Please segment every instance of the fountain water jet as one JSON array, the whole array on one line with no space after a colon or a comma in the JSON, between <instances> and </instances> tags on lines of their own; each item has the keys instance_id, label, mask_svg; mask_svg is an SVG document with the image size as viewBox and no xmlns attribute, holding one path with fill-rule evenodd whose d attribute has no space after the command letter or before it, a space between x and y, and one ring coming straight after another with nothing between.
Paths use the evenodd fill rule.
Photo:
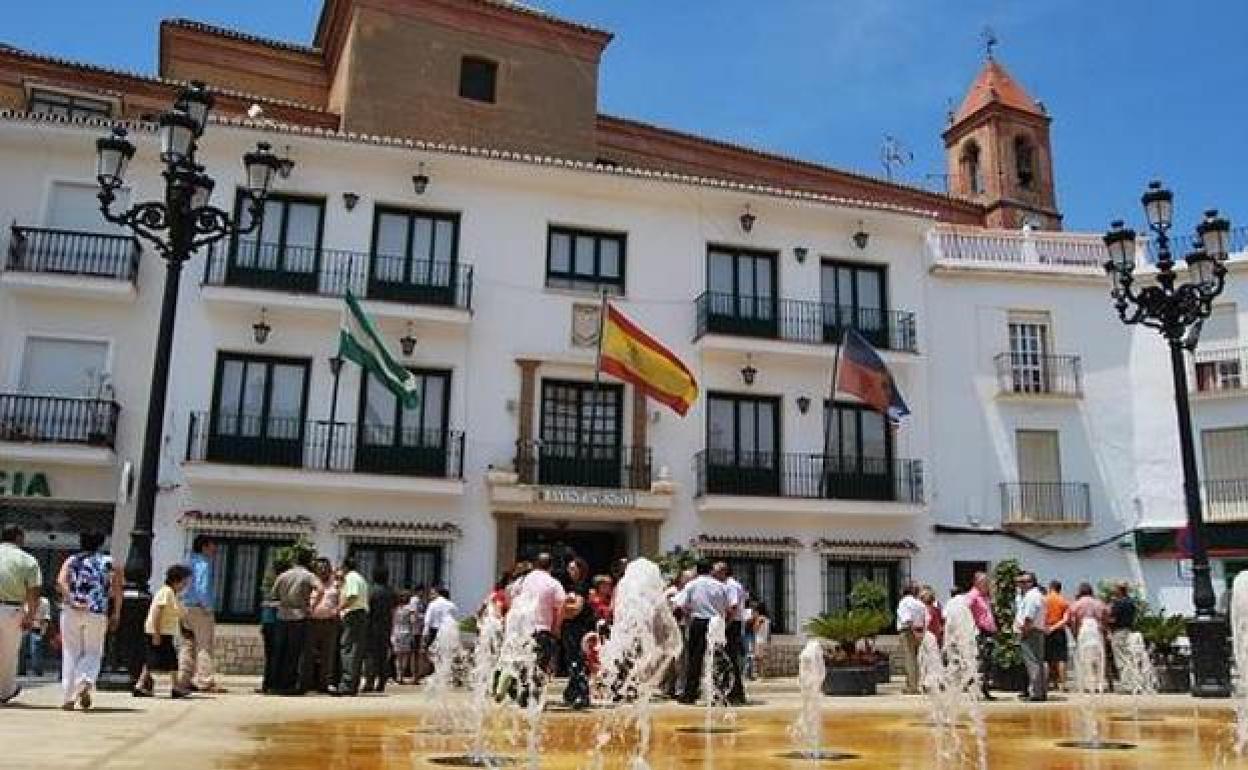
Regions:
<instances>
[{"instance_id":1,"label":"fountain water jet","mask_svg":"<svg viewBox=\"0 0 1248 770\"><path fill-rule=\"evenodd\" d=\"M634 770L645 770L652 732L651 700L659 680L681 652L682 644L679 629L665 594L666 584L658 565L640 557L629 564L614 592L612 633L600 650L600 679L606 691L617 695L619 702L599 718L594 753L596 767L601 767L604 747L614 738L624 739L628 733L635 733L636 740L628 766Z\"/></svg>"},{"instance_id":2,"label":"fountain water jet","mask_svg":"<svg viewBox=\"0 0 1248 770\"><path fill-rule=\"evenodd\" d=\"M722 616L715 616L708 622L701 674L700 691L705 700L704 722L701 726L680 728L679 732L707 734L735 733L739 730L734 726L736 715L728 706L727 694L730 683L726 682L727 674L727 654L726 621Z\"/></svg>"},{"instance_id":3,"label":"fountain water jet","mask_svg":"<svg viewBox=\"0 0 1248 770\"><path fill-rule=\"evenodd\" d=\"M1079 728L1079 739L1057 742L1059 747L1100 750L1122 750L1135 748L1134 744L1114 741L1107 741L1102 738L1099 717L1101 697L1106 689L1105 666L1105 646L1099 623L1095 618L1084 618L1081 623L1075 647L1075 666L1074 673L1077 696L1076 700Z\"/></svg>"},{"instance_id":4,"label":"fountain water jet","mask_svg":"<svg viewBox=\"0 0 1248 770\"><path fill-rule=\"evenodd\" d=\"M960 729L964 716L969 723L974 745L974 761L979 770L987 770L987 738L984 715L979 699L980 685L978 650L978 631L964 595L952 598L945 610L945 645L943 651L931 632L925 634L919 653L921 684L928 703L938 762L941 766L964 767L971 747L965 745Z\"/></svg>"},{"instance_id":5,"label":"fountain water jet","mask_svg":"<svg viewBox=\"0 0 1248 770\"><path fill-rule=\"evenodd\" d=\"M1121 683L1126 693L1131 696L1132 710L1130 721L1141 721L1140 704L1144 698L1157 693L1157 676L1146 644L1142 635L1138 632L1132 632L1129 636L1123 658L1123 670L1121 674Z\"/></svg>"},{"instance_id":6,"label":"fountain water jet","mask_svg":"<svg viewBox=\"0 0 1248 770\"><path fill-rule=\"evenodd\" d=\"M859 755L822 748L822 691L826 670L823 647L819 640L812 639L807 642L800 654L798 679L801 695L801 706L797 719L787 729L796 746L795 750L781 754L781 758L810 761L833 761L855 759Z\"/></svg>"},{"instance_id":7,"label":"fountain water jet","mask_svg":"<svg viewBox=\"0 0 1248 770\"><path fill-rule=\"evenodd\" d=\"M433 717L431 728L444 733L457 731L463 728L463 720L454 705L455 699L450 697L455 685L455 670L462 652L462 641L458 623L451 620L441 626L429 649L433 671L424 681L423 694L433 707Z\"/></svg>"},{"instance_id":8,"label":"fountain water jet","mask_svg":"<svg viewBox=\"0 0 1248 770\"><path fill-rule=\"evenodd\" d=\"M487 725L494 701L491 696L503 635L503 621L494 602L490 601L478 621L477 639L473 651L473 662L470 675L471 696L468 709L468 724L473 736L473 743L468 755L482 766L486 764L486 747Z\"/></svg>"},{"instance_id":9,"label":"fountain water jet","mask_svg":"<svg viewBox=\"0 0 1248 770\"><path fill-rule=\"evenodd\" d=\"M1243 757L1248 746L1248 571L1241 571L1234 579L1231 590L1231 619L1233 646L1236 669L1239 673L1235 694L1236 702L1236 721L1234 731L1234 748L1236 755Z\"/></svg>"}]
</instances>

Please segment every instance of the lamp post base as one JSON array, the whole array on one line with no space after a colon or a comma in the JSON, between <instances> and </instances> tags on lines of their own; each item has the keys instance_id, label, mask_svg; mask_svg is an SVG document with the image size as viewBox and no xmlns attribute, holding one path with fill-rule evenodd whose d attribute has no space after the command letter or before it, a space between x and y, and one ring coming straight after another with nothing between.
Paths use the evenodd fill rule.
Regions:
<instances>
[{"instance_id":1,"label":"lamp post base","mask_svg":"<svg viewBox=\"0 0 1248 770\"><path fill-rule=\"evenodd\" d=\"M123 591L122 607L118 627L111 635L106 669L102 673L98 684L101 689L118 691L131 690L137 682L145 660L146 635L144 628L152 597L146 588L127 585Z\"/></svg>"},{"instance_id":2,"label":"lamp post base","mask_svg":"<svg viewBox=\"0 0 1248 770\"><path fill-rule=\"evenodd\" d=\"M1224 615L1199 615L1187 622L1187 634L1191 644L1192 696L1204 698L1225 698L1231 695L1229 663L1229 625Z\"/></svg>"}]
</instances>

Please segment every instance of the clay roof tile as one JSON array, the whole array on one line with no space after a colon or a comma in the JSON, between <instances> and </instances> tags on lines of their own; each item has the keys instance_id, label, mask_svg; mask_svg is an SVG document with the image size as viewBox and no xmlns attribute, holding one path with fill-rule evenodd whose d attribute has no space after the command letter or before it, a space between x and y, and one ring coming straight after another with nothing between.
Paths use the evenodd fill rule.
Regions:
<instances>
[{"instance_id":1,"label":"clay roof tile","mask_svg":"<svg viewBox=\"0 0 1248 770\"><path fill-rule=\"evenodd\" d=\"M1045 115L1044 110L1006 70L996 59L988 59L973 83L956 113L953 122L960 123L992 103L998 103L1014 109L1036 115Z\"/></svg>"}]
</instances>

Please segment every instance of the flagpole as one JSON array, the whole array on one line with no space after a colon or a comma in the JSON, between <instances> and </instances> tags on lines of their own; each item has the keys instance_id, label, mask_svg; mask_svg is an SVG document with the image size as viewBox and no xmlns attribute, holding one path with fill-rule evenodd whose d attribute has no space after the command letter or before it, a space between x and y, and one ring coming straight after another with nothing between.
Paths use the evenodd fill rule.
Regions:
<instances>
[{"instance_id":1,"label":"flagpole","mask_svg":"<svg viewBox=\"0 0 1248 770\"><path fill-rule=\"evenodd\" d=\"M598 417L600 395L601 375L600 377L602 351L606 317L608 310L607 293L605 288L600 288L600 308L594 371L594 376L591 394L590 429L589 437L590 445L586 449L592 449L592 439ZM592 460L592 450L588 454ZM580 449L578 445L578 458L580 454Z\"/></svg>"},{"instance_id":2,"label":"flagpole","mask_svg":"<svg viewBox=\"0 0 1248 770\"><path fill-rule=\"evenodd\" d=\"M829 405L825 411L824 418L824 435L823 460L824 470L821 486L826 490L828 483L828 466L831 460L830 448L832 420L836 415L836 402L837 382L840 356L843 348L846 331L842 330L834 355L829 396Z\"/></svg>"},{"instance_id":3,"label":"flagpole","mask_svg":"<svg viewBox=\"0 0 1248 770\"><path fill-rule=\"evenodd\" d=\"M336 417L338 402L340 375L344 360L341 356L337 354L328 359L333 376L333 384L329 420L328 440L325 455L325 471L331 470L331 455L335 430Z\"/></svg>"}]
</instances>

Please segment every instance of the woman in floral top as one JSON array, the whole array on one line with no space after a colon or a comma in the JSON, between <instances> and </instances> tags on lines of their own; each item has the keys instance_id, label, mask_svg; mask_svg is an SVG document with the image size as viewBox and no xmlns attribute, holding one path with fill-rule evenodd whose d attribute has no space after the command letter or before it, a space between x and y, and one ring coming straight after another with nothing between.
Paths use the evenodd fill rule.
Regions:
<instances>
[{"instance_id":1,"label":"woman in floral top","mask_svg":"<svg viewBox=\"0 0 1248 770\"><path fill-rule=\"evenodd\" d=\"M121 576L110 557L100 551L107 537L101 533L84 533L80 539L81 550L64 561L58 576L58 587L63 600L61 617L63 710L73 710L76 702L84 710L91 708L92 691L100 670L106 634L117 626L121 607Z\"/></svg>"}]
</instances>

